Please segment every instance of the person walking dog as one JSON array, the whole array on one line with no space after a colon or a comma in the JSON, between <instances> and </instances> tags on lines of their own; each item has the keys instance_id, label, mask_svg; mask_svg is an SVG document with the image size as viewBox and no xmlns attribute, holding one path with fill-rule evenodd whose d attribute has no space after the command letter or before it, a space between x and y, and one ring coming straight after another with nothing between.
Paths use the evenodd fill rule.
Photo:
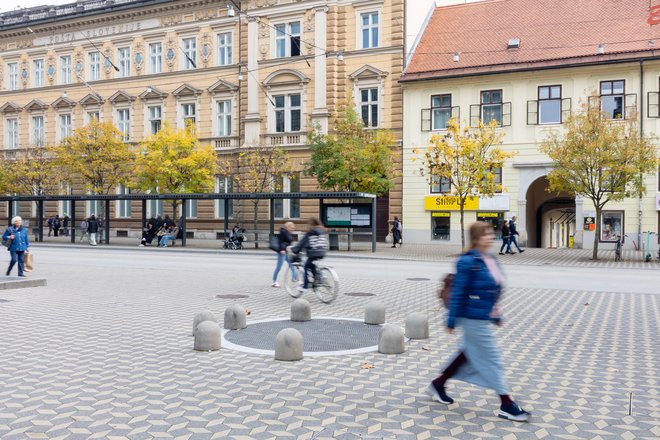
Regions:
<instances>
[{"instance_id":1,"label":"person walking dog","mask_svg":"<svg viewBox=\"0 0 660 440\"><path fill-rule=\"evenodd\" d=\"M18 277L25 277L24 270L24 254L29 251L29 244L28 231L22 227L22 218L18 216L11 219L12 226L9 226L5 231L2 237L2 241L8 244L8 251L10 252L11 258L9 266L5 274L9 276L14 266L18 262Z\"/></svg>"},{"instance_id":2,"label":"person walking dog","mask_svg":"<svg viewBox=\"0 0 660 440\"><path fill-rule=\"evenodd\" d=\"M480 386L494 389L502 402L497 416L514 421L527 421L531 415L511 399L508 387L504 377L502 357L493 332L493 325L502 326L502 320L496 304L500 298L504 281L504 275L493 255L489 251L494 238L491 224L484 222L478 222L471 225L469 232L471 248L458 259L455 277L452 284L447 329L450 335L458 325L463 328L463 336L458 353L449 363L440 375L429 384L427 391L434 400L449 405L455 401L446 394L445 387L447 380L453 378Z\"/></svg>"},{"instance_id":3,"label":"person walking dog","mask_svg":"<svg viewBox=\"0 0 660 440\"><path fill-rule=\"evenodd\" d=\"M519 244L518 246L517 237L515 236L519 236L516 225L517 217L513 216L511 220L510 222L509 220L510 238L510 243L512 243L517 248L519 253L525 252L524 251L524 249L520 249Z\"/></svg>"}]
</instances>

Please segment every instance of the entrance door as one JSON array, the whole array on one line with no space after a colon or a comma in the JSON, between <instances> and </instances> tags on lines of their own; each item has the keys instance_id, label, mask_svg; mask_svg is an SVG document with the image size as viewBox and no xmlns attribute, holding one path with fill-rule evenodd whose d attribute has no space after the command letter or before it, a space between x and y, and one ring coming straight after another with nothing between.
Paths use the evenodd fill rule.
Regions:
<instances>
[{"instance_id":1,"label":"entrance door","mask_svg":"<svg viewBox=\"0 0 660 440\"><path fill-rule=\"evenodd\" d=\"M378 241L384 242L386 237L389 232L389 195L388 195L377 198L376 203L377 238Z\"/></svg>"},{"instance_id":2,"label":"entrance door","mask_svg":"<svg viewBox=\"0 0 660 440\"><path fill-rule=\"evenodd\" d=\"M569 242L570 234L575 233L575 198L567 193L552 193L547 191L548 185L547 177L545 176L534 181L530 186L526 195L526 219L527 247L566 247Z\"/></svg>"}]
</instances>

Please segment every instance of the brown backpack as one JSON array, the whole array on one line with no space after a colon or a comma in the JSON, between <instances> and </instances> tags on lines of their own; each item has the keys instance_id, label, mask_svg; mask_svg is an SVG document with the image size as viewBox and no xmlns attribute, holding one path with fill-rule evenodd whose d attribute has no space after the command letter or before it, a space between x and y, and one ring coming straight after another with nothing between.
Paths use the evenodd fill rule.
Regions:
<instances>
[{"instance_id":1,"label":"brown backpack","mask_svg":"<svg viewBox=\"0 0 660 440\"><path fill-rule=\"evenodd\" d=\"M450 274L446 274L442 282L442 285L439 291L438 296L439 300L441 301L445 308L449 309L451 294L452 287L455 276L456 275L452 273L448 273Z\"/></svg>"}]
</instances>

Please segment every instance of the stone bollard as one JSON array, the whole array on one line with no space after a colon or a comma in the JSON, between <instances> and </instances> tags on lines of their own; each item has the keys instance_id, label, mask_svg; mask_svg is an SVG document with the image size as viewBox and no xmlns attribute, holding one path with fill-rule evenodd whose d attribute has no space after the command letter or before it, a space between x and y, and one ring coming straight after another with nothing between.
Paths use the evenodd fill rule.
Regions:
<instances>
[{"instance_id":1,"label":"stone bollard","mask_svg":"<svg viewBox=\"0 0 660 440\"><path fill-rule=\"evenodd\" d=\"M198 325L202 322L207 321L217 322L217 318L216 317L211 311L207 310L206 310L195 315L193 323L193 327L192 334L194 336Z\"/></svg>"},{"instance_id":2,"label":"stone bollard","mask_svg":"<svg viewBox=\"0 0 660 440\"><path fill-rule=\"evenodd\" d=\"M291 321L299 322L310 321L311 319L311 307L309 302L303 298L299 298L294 301L291 306Z\"/></svg>"},{"instance_id":3,"label":"stone bollard","mask_svg":"<svg viewBox=\"0 0 660 440\"><path fill-rule=\"evenodd\" d=\"M365 307L365 324L385 324L385 306L381 302L377 301L370 301Z\"/></svg>"},{"instance_id":4,"label":"stone bollard","mask_svg":"<svg viewBox=\"0 0 660 440\"><path fill-rule=\"evenodd\" d=\"M274 356L275 360L288 361L297 361L303 359L303 339L302 335L298 330L291 328L287 328L282 330L277 334L275 344L275 354Z\"/></svg>"},{"instance_id":5,"label":"stone bollard","mask_svg":"<svg viewBox=\"0 0 660 440\"><path fill-rule=\"evenodd\" d=\"M233 304L225 310L224 315L224 329L233 330L243 329L247 327L246 320L246 312L243 306L239 304Z\"/></svg>"},{"instance_id":6,"label":"stone bollard","mask_svg":"<svg viewBox=\"0 0 660 440\"><path fill-rule=\"evenodd\" d=\"M429 338L429 329L428 318L425 313L418 312L414 312L407 316L405 323L405 334L407 338L414 339L425 339Z\"/></svg>"},{"instance_id":7,"label":"stone bollard","mask_svg":"<svg viewBox=\"0 0 660 440\"><path fill-rule=\"evenodd\" d=\"M404 335L403 329L397 326L391 324L387 324L381 328L379 335L378 348L379 353L386 354L399 354L405 352Z\"/></svg>"},{"instance_id":8,"label":"stone bollard","mask_svg":"<svg viewBox=\"0 0 660 440\"><path fill-rule=\"evenodd\" d=\"M220 328L218 322L208 321L202 321L197 327L195 333L194 350L201 351L212 351L219 350L221 346L221 341Z\"/></svg>"}]
</instances>

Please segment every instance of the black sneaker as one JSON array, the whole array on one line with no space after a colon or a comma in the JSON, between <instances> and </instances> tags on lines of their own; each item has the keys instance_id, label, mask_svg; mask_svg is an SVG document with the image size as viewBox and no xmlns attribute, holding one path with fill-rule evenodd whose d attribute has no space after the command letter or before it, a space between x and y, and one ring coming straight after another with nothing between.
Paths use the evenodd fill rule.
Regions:
<instances>
[{"instance_id":1,"label":"black sneaker","mask_svg":"<svg viewBox=\"0 0 660 440\"><path fill-rule=\"evenodd\" d=\"M444 388L438 390L431 382L426 390L428 394L432 397L432 399L444 404L450 405L455 401L445 393Z\"/></svg>"},{"instance_id":2,"label":"black sneaker","mask_svg":"<svg viewBox=\"0 0 660 440\"><path fill-rule=\"evenodd\" d=\"M499 255L506 255L502 252L499 252Z\"/></svg>"},{"instance_id":3,"label":"black sneaker","mask_svg":"<svg viewBox=\"0 0 660 440\"><path fill-rule=\"evenodd\" d=\"M506 405L501 405L498 415L501 418L521 422L528 421L531 414L527 412L514 402L510 404Z\"/></svg>"},{"instance_id":4,"label":"black sneaker","mask_svg":"<svg viewBox=\"0 0 660 440\"><path fill-rule=\"evenodd\" d=\"M526 250L522 249L518 251L521 253L525 251Z\"/></svg>"}]
</instances>

